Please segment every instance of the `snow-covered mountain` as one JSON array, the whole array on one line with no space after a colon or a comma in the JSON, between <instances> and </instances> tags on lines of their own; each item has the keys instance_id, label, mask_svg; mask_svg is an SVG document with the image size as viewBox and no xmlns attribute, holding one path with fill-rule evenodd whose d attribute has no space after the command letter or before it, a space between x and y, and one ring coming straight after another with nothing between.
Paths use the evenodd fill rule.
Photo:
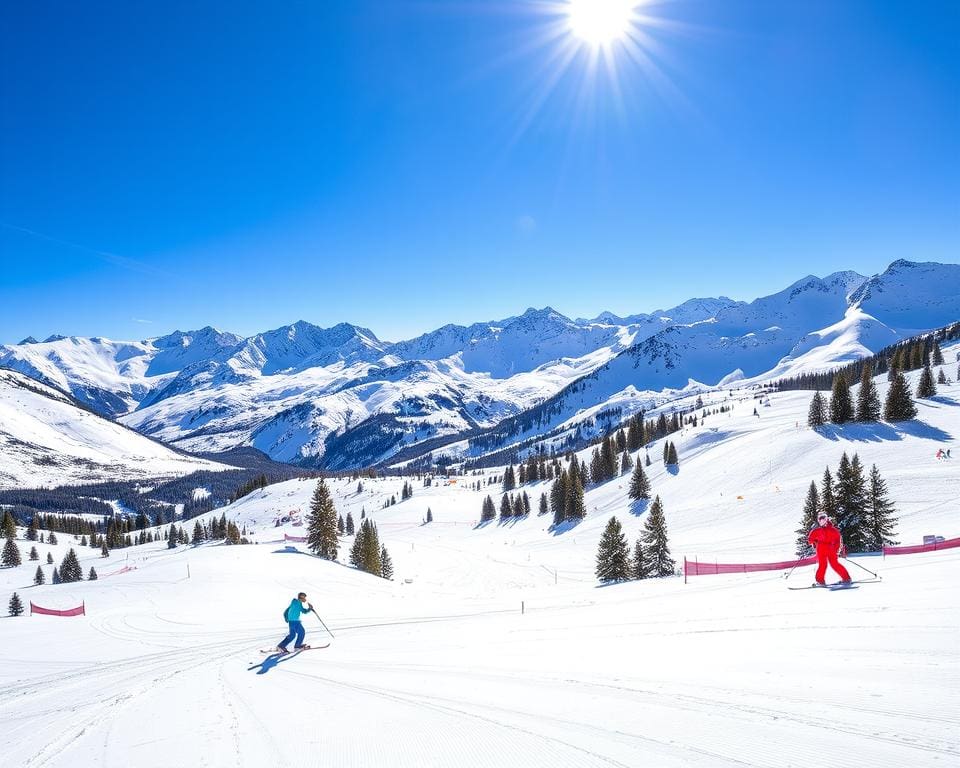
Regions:
<instances>
[{"instance_id":1,"label":"snow-covered mountain","mask_svg":"<svg viewBox=\"0 0 960 768\"><path fill-rule=\"evenodd\" d=\"M105 479L132 479L180 476L200 470L227 470L224 465L184 455L121 425L85 409L65 393L12 370L0 369L0 487L30 487L101 481Z\"/></svg>"},{"instance_id":2,"label":"snow-covered mountain","mask_svg":"<svg viewBox=\"0 0 960 768\"><path fill-rule=\"evenodd\" d=\"M876 318L901 335L909 336L957 319L957 309L960 302L960 264L921 263L899 260L889 266L886 271L873 277L858 288L850 298L850 303Z\"/></svg>"},{"instance_id":3,"label":"snow-covered mountain","mask_svg":"<svg viewBox=\"0 0 960 768\"><path fill-rule=\"evenodd\" d=\"M605 311L592 320L571 320L549 307L502 320L464 326L448 325L413 339L393 343L381 341L371 330L344 322L326 330L304 321L246 338L208 328L139 342L62 337L0 348L0 363L67 390L95 409L149 435L194 452L223 450L251 444L278 460L337 468L376 463L419 445L423 450L493 429L506 435L555 428L583 410L599 411L661 400L672 392L693 386L704 388L743 379L757 380L829 368L876 350L906 336L960 319L960 266L899 261L871 279L850 271L803 278L780 292L747 303L724 298L692 299L672 309L620 317Z\"/></svg>"},{"instance_id":4,"label":"snow-covered mountain","mask_svg":"<svg viewBox=\"0 0 960 768\"><path fill-rule=\"evenodd\" d=\"M81 402L105 416L114 417L130 411L152 392L165 384L181 369L217 354L222 349L234 347L242 341L241 337L209 327L186 333L178 331L163 337L137 342L114 341L100 337L93 338L52 336L41 343L29 338L16 345L0 346L0 365L16 370L30 377L70 393Z\"/></svg>"}]
</instances>

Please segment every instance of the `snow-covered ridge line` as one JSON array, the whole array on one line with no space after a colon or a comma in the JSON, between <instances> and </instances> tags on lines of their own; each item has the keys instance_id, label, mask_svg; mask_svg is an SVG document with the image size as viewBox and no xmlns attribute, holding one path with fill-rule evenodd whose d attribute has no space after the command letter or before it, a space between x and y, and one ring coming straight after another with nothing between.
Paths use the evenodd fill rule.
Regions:
<instances>
[{"instance_id":1,"label":"snow-covered ridge line","mask_svg":"<svg viewBox=\"0 0 960 768\"><path fill-rule=\"evenodd\" d=\"M590 321L572 320L548 307L502 320L465 326L449 325L405 342L383 342L371 330L344 322L326 330L302 321L245 339L210 328L137 343L73 337L0 348L0 361L34 378L56 384L101 413L120 417L128 426L192 452L221 451L243 445L256 447L276 460L333 468L384 462L417 446L454 441L524 415L565 391L564 402L588 409L633 391L647 395L684 389L694 382L706 387L836 365L874 351L904 336L944 324L960 316L960 266L899 261L871 279L849 271L801 279L780 292L748 303L726 299L693 299L670 310L620 318L607 312ZM550 428L575 416L575 412L555 413ZM582 398L568 398L573 386L584 387Z\"/></svg>"}]
</instances>

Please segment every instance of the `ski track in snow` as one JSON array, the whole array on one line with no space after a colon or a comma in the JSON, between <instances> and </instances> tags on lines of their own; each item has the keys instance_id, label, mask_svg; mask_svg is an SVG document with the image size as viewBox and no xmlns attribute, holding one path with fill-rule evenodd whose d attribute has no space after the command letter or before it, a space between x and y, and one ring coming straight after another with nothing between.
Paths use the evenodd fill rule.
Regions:
<instances>
[{"instance_id":1,"label":"ski track in snow","mask_svg":"<svg viewBox=\"0 0 960 768\"><path fill-rule=\"evenodd\" d=\"M282 537L304 529L272 524L277 513L306 506L314 484L295 480L256 492L224 510L262 543L249 547L204 546L167 551L161 543L132 548L106 564L90 548L78 550L85 570L92 564L104 573L98 582L24 588L36 564L0 571L1 584L40 604L63 608L86 601L88 616L68 619L39 616L0 620L6 654L0 661L0 713L8 743L3 763L28 768L204 766L497 766L700 766L776 768L822 764L825 756L850 756L870 768L944 766L960 761L960 550L857 561L884 576L882 583L851 592L789 591L787 585L811 579L811 569L799 569L787 583L780 572L658 580L598 588L593 575L597 538L612 513L619 517L632 544L645 519L626 502L623 477L587 492L588 519L559 535L549 531L546 516L475 528L481 499L498 486L415 488L414 499L383 510L382 501L399 492L401 479L331 484L338 511L359 521L362 508L378 523L398 575L392 583L307 555ZM900 509L900 540L911 543L929 531L953 535L960 471L929 457L936 442L902 432L891 442L820 436L795 427L809 400L809 393L781 393L758 420L743 405L730 417L710 417L724 433L717 439L696 429L674 436L683 463L677 477L650 466L651 483L664 500L674 557L695 553L705 561L788 559L806 487L846 449L879 466ZM336 636L329 649L273 660L258 653L285 634L279 615L290 596L303 587ZM922 417L948 435L960 434L960 408L922 408ZM59 545L37 545L60 559L74 542L66 534ZM308 642L324 638L318 622L307 616ZM545 483L527 488L535 505ZM420 524L429 505L438 523Z\"/></svg>"}]
</instances>

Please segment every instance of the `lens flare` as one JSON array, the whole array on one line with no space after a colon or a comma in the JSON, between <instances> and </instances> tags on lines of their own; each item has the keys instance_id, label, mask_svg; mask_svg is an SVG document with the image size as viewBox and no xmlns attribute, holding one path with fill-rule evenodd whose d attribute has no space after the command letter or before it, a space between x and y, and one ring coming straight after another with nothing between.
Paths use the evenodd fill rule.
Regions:
<instances>
[{"instance_id":1,"label":"lens flare","mask_svg":"<svg viewBox=\"0 0 960 768\"><path fill-rule=\"evenodd\" d=\"M609 45L626 36L631 23L634 9L638 4L635 0L568 0L566 11L570 30L574 35L590 45L597 47Z\"/></svg>"}]
</instances>

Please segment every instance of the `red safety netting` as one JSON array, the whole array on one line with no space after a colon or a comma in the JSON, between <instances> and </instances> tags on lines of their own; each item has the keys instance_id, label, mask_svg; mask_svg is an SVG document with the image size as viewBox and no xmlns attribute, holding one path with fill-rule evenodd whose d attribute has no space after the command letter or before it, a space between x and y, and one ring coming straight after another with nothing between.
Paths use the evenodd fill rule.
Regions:
<instances>
[{"instance_id":1,"label":"red safety netting","mask_svg":"<svg viewBox=\"0 0 960 768\"><path fill-rule=\"evenodd\" d=\"M884 556L891 555L912 554L960 547L960 538L955 538L924 545L906 546L885 546L883 549Z\"/></svg>"},{"instance_id":2,"label":"red safety netting","mask_svg":"<svg viewBox=\"0 0 960 768\"><path fill-rule=\"evenodd\" d=\"M306 537L292 536L285 533L284 538L285 541L302 542L306 542L307 538Z\"/></svg>"},{"instance_id":3,"label":"red safety netting","mask_svg":"<svg viewBox=\"0 0 960 768\"><path fill-rule=\"evenodd\" d=\"M817 561L815 556L798 560L764 563L728 563L706 562L684 558L684 576L725 574L732 573L745 573L788 569L793 567L812 564Z\"/></svg>"},{"instance_id":4,"label":"red safety netting","mask_svg":"<svg viewBox=\"0 0 960 768\"><path fill-rule=\"evenodd\" d=\"M31 614L37 614L68 617L73 616L85 615L85 603L82 603L80 607L64 610L49 609L38 606L30 601L30 610Z\"/></svg>"},{"instance_id":5,"label":"red safety netting","mask_svg":"<svg viewBox=\"0 0 960 768\"><path fill-rule=\"evenodd\" d=\"M111 576L130 572L136 570L136 566L124 566L118 570L108 574L104 574L99 578L106 578Z\"/></svg>"}]
</instances>

